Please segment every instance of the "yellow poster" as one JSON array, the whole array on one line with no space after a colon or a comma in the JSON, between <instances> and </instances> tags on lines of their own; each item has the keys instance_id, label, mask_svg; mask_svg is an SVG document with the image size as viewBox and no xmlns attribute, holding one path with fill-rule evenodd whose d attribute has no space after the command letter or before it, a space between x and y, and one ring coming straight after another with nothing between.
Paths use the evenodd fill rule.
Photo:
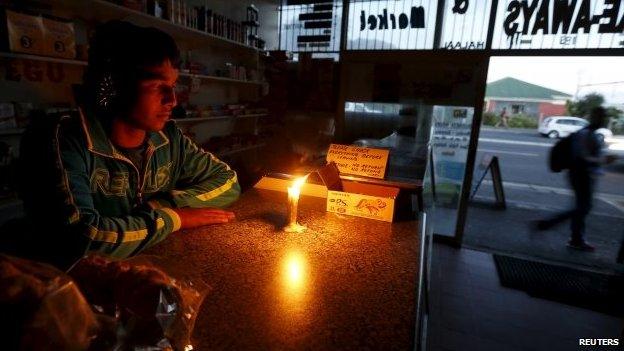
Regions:
<instances>
[{"instance_id":1,"label":"yellow poster","mask_svg":"<svg viewBox=\"0 0 624 351\"><path fill-rule=\"evenodd\" d=\"M341 174L346 174L357 175L381 179L385 178L385 173L389 154L389 150L368 148L354 146L335 144L331 144L326 158L327 162L335 162Z\"/></svg>"}]
</instances>

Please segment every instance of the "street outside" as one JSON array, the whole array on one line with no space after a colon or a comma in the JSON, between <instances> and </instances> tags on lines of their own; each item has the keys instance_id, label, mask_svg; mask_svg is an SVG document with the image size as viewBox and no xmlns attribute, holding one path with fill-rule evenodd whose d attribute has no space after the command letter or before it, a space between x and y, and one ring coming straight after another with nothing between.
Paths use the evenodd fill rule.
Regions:
<instances>
[{"instance_id":1,"label":"street outside","mask_svg":"<svg viewBox=\"0 0 624 351\"><path fill-rule=\"evenodd\" d=\"M598 180L591 214L587 218L587 240L596 246L596 251L591 253L574 251L565 246L570 233L569 222L546 232L536 232L531 222L571 208L574 197L568 183L566 172L554 173L548 169L549 151L556 141L540 136L536 130L497 129L482 127L480 135L473 180L473 185L480 179L484 171L480 164L489 155L498 157L500 165L507 205L507 210L496 209L488 205L494 203L493 187L488 174L470 205L464 238L464 245L539 259L614 271L622 267L616 263L617 252L624 238L624 159L605 168L605 174Z\"/></svg>"}]
</instances>

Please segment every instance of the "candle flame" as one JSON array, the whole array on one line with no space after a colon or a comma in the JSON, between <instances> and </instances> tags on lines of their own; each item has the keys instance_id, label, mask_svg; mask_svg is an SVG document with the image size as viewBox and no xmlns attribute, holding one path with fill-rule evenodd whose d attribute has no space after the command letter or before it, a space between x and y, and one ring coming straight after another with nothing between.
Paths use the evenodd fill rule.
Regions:
<instances>
[{"instance_id":1,"label":"candle flame","mask_svg":"<svg viewBox=\"0 0 624 351\"><path fill-rule=\"evenodd\" d=\"M309 174L308 175L296 179L293 183L292 187L288 187L288 194L297 198L299 197L300 191L301 188L306 181Z\"/></svg>"},{"instance_id":2,"label":"candle flame","mask_svg":"<svg viewBox=\"0 0 624 351\"><path fill-rule=\"evenodd\" d=\"M298 188L300 189L306 181L309 175L306 175L306 176L298 178L294 181L293 186L293 187Z\"/></svg>"}]
</instances>

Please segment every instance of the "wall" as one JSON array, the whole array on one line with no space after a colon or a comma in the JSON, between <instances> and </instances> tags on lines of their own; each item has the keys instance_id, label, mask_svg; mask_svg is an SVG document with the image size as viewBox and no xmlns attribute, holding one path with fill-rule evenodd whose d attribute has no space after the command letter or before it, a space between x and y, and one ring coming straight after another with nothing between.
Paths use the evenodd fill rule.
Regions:
<instances>
[{"instance_id":1,"label":"wall","mask_svg":"<svg viewBox=\"0 0 624 351\"><path fill-rule=\"evenodd\" d=\"M539 119L540 121L544 118L549 116L564 115L567 113L565 104L542 103L540 103L539 108Z\"/></svg>"}]
</instances>

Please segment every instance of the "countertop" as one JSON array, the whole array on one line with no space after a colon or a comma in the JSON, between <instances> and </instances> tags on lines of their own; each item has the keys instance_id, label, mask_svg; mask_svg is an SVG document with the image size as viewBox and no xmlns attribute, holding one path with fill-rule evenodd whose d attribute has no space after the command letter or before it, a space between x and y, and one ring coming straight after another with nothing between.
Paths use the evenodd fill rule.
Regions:
<instances>
[{"instance_id":1,"label":"countertop","mask_svg":"<svg viewBox=\"0 0 624 351\"><path fill-rule=\"evenodd\" d=\"M286 233L281 230L286 218L287 194L278 192L254 189L246 192L230 209L236 213L237 220L231 223L178 232L144 253L159 256L165 267L202 279L212 287L203 304L194 329L193 344L196 350L223 349L252 349L256 350L293 349L386 349L408 350L414 347L419 264L420 237L418 233L418 221L391 223L325 212L325 199L303 196L299 203L299 223L308 227L304 233Z\"/></svg>"}]
</instances>

